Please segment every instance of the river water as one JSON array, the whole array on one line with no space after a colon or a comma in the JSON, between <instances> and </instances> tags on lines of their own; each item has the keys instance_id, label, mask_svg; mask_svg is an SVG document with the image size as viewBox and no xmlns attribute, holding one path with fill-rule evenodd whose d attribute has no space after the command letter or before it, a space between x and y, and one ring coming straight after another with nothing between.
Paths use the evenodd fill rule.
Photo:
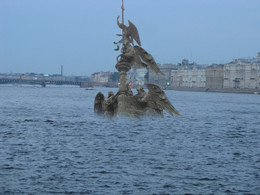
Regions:
<instances>
[{"instance_id":1,"label":"river water","mask_svg":"<svg viewBox=\"0 0 260 195\"><path fill-rule=\"evenodd\" d=\"M33 86L22 86L0 85L0 194L260 194L260 96L252 94L236 94L193 92L166 91L167 96L183 117L172 117L166 112L164 118L148 118L136 119L122 118L111 120L94 115L93 110L94 97L100 90L106 95L110 89L102 88L92 91L88 91L79 87L61 86L48 86L44 88ZM112 89L115 93L118 89Z\"/></svg>"}]
</instances>

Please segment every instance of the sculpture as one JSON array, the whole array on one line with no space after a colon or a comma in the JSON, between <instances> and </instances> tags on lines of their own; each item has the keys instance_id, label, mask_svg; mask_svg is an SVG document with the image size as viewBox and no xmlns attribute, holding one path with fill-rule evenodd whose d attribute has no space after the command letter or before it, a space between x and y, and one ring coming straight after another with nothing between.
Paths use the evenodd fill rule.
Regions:
<instances>
[{"instance_id":1,"label":"sculpture","mask_svg":"<svg viewBox=\"0 0 260 195\"><path fill-rule=\"evenodd\" d=\"M131 68L135 69L139 67L144 67L151 70L157 74L165 75L164 74L157 65L153 57L146 51L141 47L141 43L140 38L138 31L136 27L133 23L128 20L129 26L124 25L124 0L122 0L122 23L119 22L119 15L117 18L117 23L120 29L122 29L122 34L116 34L123 38L118 42L114 42L117 46L116 51L120 50L120 45L122 45L121 54L117 56L117 62L116 67L120 74L120 83L118 92L114 95L113 92L109 92L107 98L100 92L96 95L94 105L94 111L95 113L110 117L113 117L121 115L125 115L134 117L138 117L148 115L163 116L163 110L167 111L170 115L174 116L174 114L181 115L174 107L170 102L167 97L163 90L158 86L154 84L147 84L148 92L146 92L142 86L137 87L137 94L133 95L130 85L126 83L126 77L127 73ZM134 45L134 41L138 44L139 45Z\"/></svg>"},{"instance_id":2,"label":"sculpture","mask_svg":"<svg viewBox=\"0 0 260 195\"><path fill-rule=\"evenodd\" d=\"M164 75L165 74L161 72L154 59L150 54L141 47L141 43L138 31L136 27L133 23L128 20L129 24L129 26L128 27L124 25L125 24L119 22L119 15L117 18L117 23L119 27L120 28L121 28L123 33L121 34L117 34L118 36L122 36L122 38L119 42L115 42L113 43L117 45L117 49L114 50L118 51L119 49L119 43L123 44L122 51L121 49L122 54L120 54L117 58L117 62L119 62L118 58L121 58L121 61L128 61L132 66L132 68L137 68L142 67L149 68L155 72L156 74L160 74ZM139 46L135 45L133 40L135 40Z\"/></svg>"},{"instance_id":3,"label":"sculpture","mask_svg":"<svg viewBox=\"0 0 260 195\"><path fill-rule=\"evenodd\" d=\"M119 17L121 16L118 16L117 19L117 23L120 29L121 28L123 32L122 34L116 34L119 36L125 36L124 38L128 39L132 44L133 46L134 44L133 40L134 40L139 44L137 45L141 46L141 42L140 40L138 31L135 25L129 20L128 19L129 25L128 27L122 23L119 22Z\"/></svg>"}]
</instances>

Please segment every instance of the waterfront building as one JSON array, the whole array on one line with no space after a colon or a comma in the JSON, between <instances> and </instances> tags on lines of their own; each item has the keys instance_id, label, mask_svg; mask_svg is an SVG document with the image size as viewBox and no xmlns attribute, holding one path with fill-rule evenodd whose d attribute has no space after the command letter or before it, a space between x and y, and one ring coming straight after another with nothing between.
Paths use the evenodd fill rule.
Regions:
<instances>
[{"instance_id":1,"label":"waterfront building","mask_svg":"<svg viewBox=\"0 0 260 195\"><path fill-rule=\"evenodd\" d=\"M259 89L260 79L260 63L247 63L239 62L236 64L232 64L232 63L224 65L224 81L223 88L229 88L248 89Z\"/></svg>"},{"instance_id":2,"label":"waterfront building","mask_svg":"<svg viewBox=\"0 0 260 195\"><path fill-rule=\"evenodd\" d=\"M201 69L193 68L195 69L187 70L172 70L171 73L171 86L174 87L194 88L205 88L206 84L206 80L205 69Z\"/></svg>"},{"instance_id":3,"label":"waterfront building","mask_svg":"<svg viewBox=\"0 0 260 195\"><path fill-rule=\"evenodd\" d=\"M209 89L221 89L223 88L224 72L224 65L222 64L213 64L210 66L206 67L206 88Z\"/></svg>"},{"instance_id":4,"label":"waterfront building","mask_svg":"<svg viewBox=\"0 0 260 195\"><path fill-rule=\"evenodd\" d=\"M259 89L260 81L260 53L257 54L259 55L255 58L242 58L236 59L229 63L224 66L224 79L223 88L227 88L248 89Z\"/></svg>"},{"instance_id":5,"label":"waterfront building","mask_svg":"<svg viewBox=\"0 0 260 195\"><path fill-rule=\"evenodd\" d=\"M137 68L137 69L129 71L127 74L126 81L127 83L131 83L131 85L136 86L142 85L141 86L145 85L146 81L146 78L145 77L148 72L149 71L145 68Z\"/></svg>"},{"instance_id":6,"label":"waterfront building","mask_svg":"<svg viewBox=\"0 0 260 195\"><path fill-rule=\"evenodd\" d=\"M240 63L260 63L260 52L257 53L259 54L255 57L242 57L237 59L233 59L231 63L235 63L233 64Z\"/></svg>"},{"instance_id":7,"label":"waterfront building","mask_svg":"<svg viewBox=\"0 0 260 195\"><path fill-rule=\"evenodd\" d=\"M153 72L154 71L149 70L149 82L152 83L156 84L162 87L165 87L167 84L171 79L171 71L173 70L177 70L178 68L178 66L173 64L165 64L163 65L157 64L160 69L165 75L165 76L160 74L158 75Z\"/></svg>"},{"instance_id":8,"label":"waterfront building","mask_svg":"<svg viewBox=\"0 0 260 195\"><path fill-rule=\"evenodd\" d=\"M183 59L182 62L177 64L177 69L180 70L191 70L196 68L200 68L202 67L198 65L194 62L190 63L189 62L187 59Z\"/></svg>"},{"instance_id":9,"label":"waterfront building","mask_svg":"<svg viewBox=\"0 0 260 195\"><path fill-rule=\"evenodd\" d=\"M108 83L110 80L110 78L113 73L111 72L96 72L98 73L93 73L91 76L91 82L96 83Z\"/></svg>"},{"instance_id":10,"label":"waterfront building","mask_svg":"<svg viewBox=\"0 0 260 195\"><path fill-rule=\"evenodd\" d=\"M161 86L161 87L165 87L169 85L173 87L205 87L206 80L205 77L205 69L203 65L199 65L194 62L193 63L189 63L188 59L183 59L182 62L177 64L178 65L170 64L165 64L161 66L159 64L158 66L160 69L165 75L166 76L153 74L150 70L149 75L149 82L157 84Z\"/></svg>"}]
</instances>

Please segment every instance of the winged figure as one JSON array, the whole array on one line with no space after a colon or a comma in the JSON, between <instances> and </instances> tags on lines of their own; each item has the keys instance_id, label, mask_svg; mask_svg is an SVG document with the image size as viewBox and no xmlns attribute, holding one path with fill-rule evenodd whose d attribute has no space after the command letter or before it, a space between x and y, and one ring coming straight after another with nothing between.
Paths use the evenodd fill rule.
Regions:
<instances>
[{"instance_id":1,"label":"winged figure","mask_svg":"<svg viewBox=\"0 0 260 195\"><path fill-rule=\"evenodd\" d=\"M113 116L116 105L117 99L117 93L115 96L114 93L111 91L108 92L108 96L106 99L105 96L104 97L103 93L99 92L96 96L94 102L94 113L99 114L103 114L107 116Z\"/></svg>"},{"instance_id":2,"label":"winged figure","mask_svg":"<svg viewBox=\"0 0 260 195\"><path fill-rule=\"evenodd\" d=\"M150 54L145 50L141 47L136 45L132 47L129 41L130 40L125 39L123 42L122 54L121 54L117 57L117 61L119 61L119 57L120 57L120 61L126 61L130 63L131 63L133 68L139 68L144 67L148 69L150 69L158 75L158 74L165 75L159 68L157 64L151 54Z\"/></svg>"},{"instance_id":3,"label":"winged figure","mask_svg":"<svg viewBox=\"0 0 260 195\"><path fill-rule=\"evenodd\" d=\"M125 25L119 22L119 15L117 18L117 23L119 27L119 28L123 30L123 34L118 34L118 36L125 36L125 38L127 38L130 42L130 44L131 42L133 46L134 45L134 41L133 43L134 39L140 47L141 45L141 43L138 31L135 25L129 20L128 21L129 25L128 27Z\"/></svg>"},{"instance_id":4,"label":"winged figure","mask_svg":"<svg viewBox=\"0 0 260 195\"><path fill-rule=\"evenodd\" d=\"M99 114L104 114L104 108L103 110L105 98L106 97L102 94L104 93L99 92L96 96L94 102L94 113Z\"/></svg>"},{"instance_id":5,"label":"winged figure","mask_svg":"<svg viewBox=\"0 0 260 195\"><path fill-rule=\"evenodd\" d=\"M159 113L162 113L163 110L167 111L170 115L174 116L174 114L179 116L181 115L174 107L170 102L167 97L163 90L158 86L154 84L148 84L146 85L149 91L147 94L146 92L142 100L143 102L147 102L147 108L155 110Z\"/></svg>"},{"instance_id":6,"label":"winged figure","mask_svg":"<svg viewBox=\"0 0 260 195\"><path fill-rule=\"evenodd\" d=\"M150 54L145 50L141 47L137 46L134 46L135 55L136 63L134 63L134 68L142 66L141 67L149 68L158 75L158 74L165 75L159 68L157 64L151 54Z\"/></svg>"}]
</instances>

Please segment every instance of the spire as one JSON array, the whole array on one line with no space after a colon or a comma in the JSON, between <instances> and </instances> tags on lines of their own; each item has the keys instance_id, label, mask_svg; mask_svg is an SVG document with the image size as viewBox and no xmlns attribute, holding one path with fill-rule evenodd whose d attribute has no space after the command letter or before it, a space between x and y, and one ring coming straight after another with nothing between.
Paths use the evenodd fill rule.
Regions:
<instances>
[{"instance_id":1,"label":"spire","mask_svg":"<svg viewBox=\"0 0 260 195\"><path fill-rule=\"evenodd\" d=\"M122 11L122 25L124 25L124 9L125 11L124 6L124 0L122 0L122 7L121 5ZM124 34L123 28L122 30L122 34Z\"/></svg>"}]
</instances>

